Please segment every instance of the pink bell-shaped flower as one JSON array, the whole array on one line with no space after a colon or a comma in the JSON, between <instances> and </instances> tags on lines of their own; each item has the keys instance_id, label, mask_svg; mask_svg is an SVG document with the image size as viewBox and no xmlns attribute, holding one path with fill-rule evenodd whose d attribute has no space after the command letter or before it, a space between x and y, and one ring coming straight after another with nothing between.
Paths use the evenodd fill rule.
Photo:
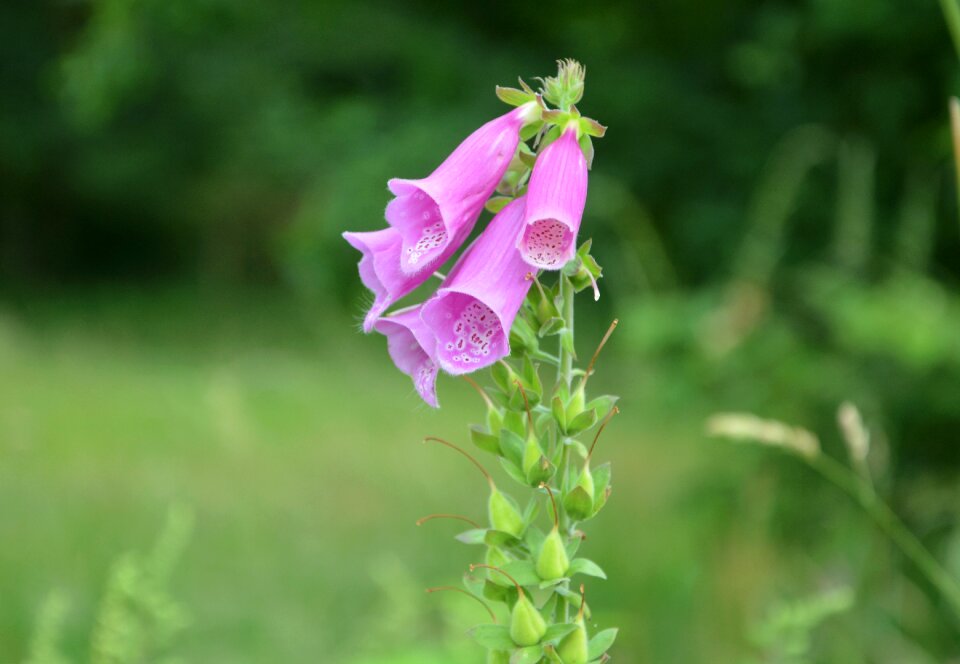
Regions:
<instances>
[{"instance_id":1,"label":"pink bell-shaped flower","mask_svg":"<svg viewBox=\"0 0 960 664\"><path fill-rule=\"evenodd\" d=\"M509 353L509 335L512 324L532 283L529 277L531 269L524 261L514 245L524 222L524 199L520 198L510 203L497 214L476 241L463 254L433 297L423 305L421 317L436 338L435 357L442 369L451 374L469 373L492 364Z\"/></svg>"},{"instance_id":2,"label":"pink bell-shaped flower","mask_svg":"<svg viewBox=\"0 0 960 664\"><path fill-rule=\"evenodd\" d=\"M523 125L539 117L540 110L536 103L529 102L485 124L470 135L426 178L414 180L392 178L387 185L395 197L386 208L386 220L402 237L402 251L400 267L403 273L411 275L435 270L449 254L448 250L458 248L470 233L487 200L496 188L514 156L520 140L519 133Z\"/></svg>"},{"instance_id":3,"label":"pink bell-shaped flower","mask_svg":"<svg viewBox=\"0 0 960 664\"><path fill-rule=\"evenodd\" d=\"M559 138L545 148L536 160L528 185L525 222L516 242L518 249L526 262L537 269L558 270L575 255L576 241L586 201L588 177L588 165L578 142L576 124L571 124L563 132Z\"/></svg>"}]
</instances>

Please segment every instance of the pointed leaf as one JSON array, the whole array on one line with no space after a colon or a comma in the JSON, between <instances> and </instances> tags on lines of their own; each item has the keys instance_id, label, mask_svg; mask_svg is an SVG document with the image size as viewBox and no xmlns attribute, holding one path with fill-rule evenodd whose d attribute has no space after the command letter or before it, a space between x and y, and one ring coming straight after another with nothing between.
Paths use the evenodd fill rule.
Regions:
<instances>
[{"instance_id":1,"label":"pointed leaf","mask_svg":"<svg viewBox=\"0 0 960 664\"><path fill-rule=\"evenodd\" d=\"M592 660L600 657L613 645L618 633L618 628L611 628L598 633L589 641L588 650L588 657Z\"/></svg>"},{"instance_id":2,"label":"pointed leaf","mask_svg":"<svg viewBox=\"0 0 960 664\"><path fill-rule=\"evenodd\" d=\"M510 636L508 627L504 625L488 624L483 624L470 629L469 632L473 639L481 646L489 650L511 650L516 647Z\"/></svg>"},{"instance_id":3,"label":"pointed leaf","mask_svg":"<svg viewBox=\"0 0 960 664\"><path fill-rule=\"evenodd\" d=\"M575 435L584 431L592 427L597 421L597 413L593 410L585 410L568 421L567 426L567 433L570 435ZM568 412L568 417L571 415Z\"/></svg>"},{"instance_id":4,"label":"pointed leaf","mask_svg":"<svg viewBox=\"0 0 960 664\"><path fill-rule=\"evenodd\" d=\"M463 532L455 536L455 539L461 542L469 545L484 544L487 531L486 529L472 529Z\"/></svg>"},{"instance_id":5,"label":"pointed leaf","mask_svg":"<svg viewBox=\"0 0 960 664\"><path fill-rule=\"evenodd\" d=\"M500 456L500 442L498 436L490 433L486 428L480 425L474 424L469 427L471 441L478 447L483 450Z\"/></svg>"},{"instance_id":6,"label":"pointed leaf","mask_svg":"<svg viewBox=\"0 0 960 664\"><path fill-rule=\"evenodd\" d=\"M545 642L558 641L575 629L577 625L574 623L557 623L559 624L550 625L541 641Z\"/></svg>"},{"instance_id":7,"label":"pointed leaf","mask_svg":"<svg viewBox=\"0 0 960 664\"><path fill-rule=\"evenodd\" d=\"M488 200L485 205L485 209L495 215L508 205L513 199L507 196L495 196Z\"/></svg>"},{"instance_id":8,"label":"pointed leaf","mask_svg":"<svg viewBox=\"0 0 960 664\"><path fill-rule=\"evenodd\" d=\"M512 656L510 660L510 664L535 664L540 661L543 655L543 647L540 645L535 645L517 650Z\"/></svg>"},{"instance_id":9,"label":"pointed leaf","mask_svg":"<svg viewBox=\"0 0 960 664\"><path fill-rule=\"evenodd\" d=\"M604 579L608 578L605 573L595 562L585 558L577 558L571 562L568 574L571 577L577 574L582 574Z\"/></svg>"},{"instance_id":10,"label":"pointed leaf","mask_svg":"<svg viewBox=\"0 0 960 664\"><path fill-rule=\"evenodd\" d=\"M531 586L540 584L540 579L536 572L534 563L530 560L514 560L503 566L503 570L509 574L522 586Z\"/></svg>"}]
</instances>

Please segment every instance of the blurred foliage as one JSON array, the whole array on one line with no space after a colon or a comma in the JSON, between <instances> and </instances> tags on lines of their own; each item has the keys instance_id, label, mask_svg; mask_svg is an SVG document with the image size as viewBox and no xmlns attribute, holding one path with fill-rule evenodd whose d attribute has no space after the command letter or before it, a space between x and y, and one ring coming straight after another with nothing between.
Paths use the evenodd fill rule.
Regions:
<instances>
[{"instance_id":1,"label":"blurred foliage","mask_svg":"<svg viewBox=\"0 0 960 664\"><path fill-rule=\"evenodd\" d=\"M588 64L591 108L612 130L598 160L588 222L602 255L629 246L623 260L650 263L652 285L698 284L719 278L750 228L747 196L781 138L799 125L815 123L830 130L838 147L809 145L818 175L795 204L797 215L782 247L789 265L826 253L833 224L826 215L836 199L838 259L874 269L882 268L896 245L901 209L908 206L906 224L923 225L931 242L913 260L956 280L957 235L949 183L949 145L944 102L957 75L947 33L935 2L842 0L555 3L552 11L516 3L453 7L444 3L328 0L269 3L250 0L63 0L44 3L5 3L0 12L0 182L0 272L5 280L190 276L227 281L283 281L309 293L347 282L354 258L338 238L344 228L367 229L381 226L387 176L422 176L473 127L504 109L493 96L493 86L551 70L555 57L573 55ZM846 198L832 194L835 169ZM863 193L877 200L848 200Z\"/></svg>"},{"instance_id":2,"label":"blurred foliage","mask_svg":"<svg viewBox=\"0 0 960 664\"><path fill-rule=\"evenodd\" d=\"M190 535L193 519L192 512L183 506L169 510L165 527L153 549L147 556L128 552L117 559L110 574L105 594L99 606L99 616L90 639L90 663L95 664L137 664L148 662L175 664L180 661L166 654L173 640L186 625L185 611L169 594L169 577ZM68 603L63 593L55 592L43 603L34 631L28 656L23 664L67 664L73 660L61 653L60 641Z\"/></svg>"}]
</instances>

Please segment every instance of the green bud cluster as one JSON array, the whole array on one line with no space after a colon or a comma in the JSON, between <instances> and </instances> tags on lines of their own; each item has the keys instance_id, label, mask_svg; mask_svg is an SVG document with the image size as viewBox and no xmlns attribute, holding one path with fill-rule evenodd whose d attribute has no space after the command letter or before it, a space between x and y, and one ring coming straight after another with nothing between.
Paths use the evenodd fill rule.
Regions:
<instances>
[{"instance_id":1,"label":"green bud cluster","mask_svg":"<svg viewBox=\"0 0 960 664\"><path fill-rule=\"evenodd\" d=\"M588 608L582 594L571 589L571 580L578 575L606 578L602 569L590 559L575 557L584 537L580 525L599 515L611 492L610 464L593 467L592 460L601 432L618 410L614 395L587 397L587 388L598 355L616 324L607 333L585 370L573 369L573 321L569 318L574 292L590 287L589 279L578 288L574 280L579 271L596 265L586 245L553 285L542 284L538 277L517 319L538 345L513 344L511 357L490 368L488 388L466 378L482 397L487 411L483 422L468 427L473 445L498 463L512 483L527 495L525 501L515 499L516 491L497 484L483 463L467 451L441 439L427 438L463 453L481 471L489 487L486 525L455 515L431 515L420 522L441 516L470 521L474 527L456 536L461 542L486 548L483 558L464 576L464 590L487 605L498 620L472 629L475 640L488 649L488 662L546 662L564 664L585 664L602 660L616 635L615 628L591 635L587 625ZM560 351L555 357L539 349L539 340L555 337ZM584 435L593 437L589 448L577 438ZM546 383L541 372L552 373L553 383ZM548 515L550 528L539 525Z\"/></svg>"},{"instance_id":2,"label":"green bud cluster","mask_svg":"<svg viewBox=\"0 0 960 664\"><path fill-rule=\"evenodd\" d=\"M544 283L535 271L527 276L534 282L510 331L510 356L490 367L487 388L465 377L483 398L487 413L482 423L469 425L471 443L502 469L514 486L507 492L471 453L442 439L427 438L461 452L481 471L489 487L486 525L458 515L436 514L417 522L445 516L470 522L473 527L457 536L460 542L485 548L483 557L464 576L462 590L486 606L493 622L472 628L473 638L488 651L487 663L593 664L606 660L618 630L608 629L591 634L583 584L576 592L570 585L576 576L607 577L598 564L576 555L585 536L579 527L599 514L611 493L610 464L591 465L600 433L618 410L614 395L588 397L587 387L601 349L616 325L615 321L584 370L574 368L574 295L590 288L597 299L603 270L591 254L591 241L586 241L562 270L551 273L551 283ZM543 79L539 93L520 80L521 89L497 88L497 97L509 104L540 109L539 118L521 131L523 141L536 137L533 146L539 152L573 123L589 164L593 152L591 137L601 137L605 129L596 121L583 117L575 106L583 96L585 71L578 62L561 60L557 76ZM487 209L495 213L524 191L538 153L522 142ZM588 448L579 436L593 436ZM549 514L550 527L541 526Z\"/></svg>"}]
</instances>

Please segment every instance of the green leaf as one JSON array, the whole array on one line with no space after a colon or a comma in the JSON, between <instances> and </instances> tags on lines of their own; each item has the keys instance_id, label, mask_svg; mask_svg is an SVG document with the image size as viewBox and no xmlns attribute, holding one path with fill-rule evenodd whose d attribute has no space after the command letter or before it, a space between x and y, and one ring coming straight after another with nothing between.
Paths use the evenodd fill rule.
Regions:
<instances>
[{"instance_id":1,"label":"green leaf","mask_svg":"<svg viewBox=\"0 0 960 664\"><path fill-rule=\"evenodd\" d=\"M551 402L551 408L555 419L561 431L565 433L566 431L566 410L563 401L559 395L553 398Z\"/></svg>"},{"instance_id":2,"label":"green leaf","mask_svg":"<svg viewBox=\"0 0 960 664\"><path fill-rule=\"evenodd\" d=\"M585 459L588 454L588 448L581 441L574 439L567 439L564 444L575 450L580 457Z\"/></svg>"},{"instance_id":3,"label":"green leaf","mask_svg":"<svg viewBox=\"0 0 960 664\"><path fill-rule=\"evenodd\" d=\"M585 410L568 421L567 428L568 435L575 435L592 427L597 421L597 413L593 410Z\"/></svg>"},{"instance_id":4,"label":"green leaf","mask_svg":"<svg viewBox=\"0 0 960 664\"><path fill-rule=\"evenodd\" d=\"M500 430L499 446L504 458L508 460L518 467L522 465L523 454L525 446L525 442L524 438L508 428L505 428ZM517 480L524 484L526 480Z\"/></svg>"},{"instance_id":5,"label":"green leaf","mask_svg":"<svg viewBox=\"0 0 960 664\"><path fill-rule=\"evenodd\" d=\"M536 572L534 563L530 560L515 560L506 564L502 569L509 574L522 586L533 586L540 584L540 579Z\"/></svg>"},{"instance_id":6,"label":"green leaf","mask_svg":"<svg viewBox=\"0 0 960 664\"><path fill-rule=\"evenodd\" d=\"M508 429L521 438L521 453L522 455L523 442L527 432L527 423L526 414L524 410L507 411L504 416L504 427ZM517 391L514 385L514 392Z\"/></svg>"},{"instance_id":7,"label":"green leaf","mask_svg":"<svg viewBox=\"0 0 960 664\"><path fill-rule=\"evenodd\" d=\"M463 532L455 536L455 539L461 542L469 545L484 544L487 531L486 529L472 529Z\"/></svg>"},{"instance_id":8,"label":"green leaf","mask_svg":"<svg viewBox=\"0 0 960 664\"><path fill-rule=\"evenodd\" d=\"M531 169L533 169L537 158L536 154L529 152L521 150L518 154L520 161L526 166ZM534 132L534 136L535 134L538 132Z\"/></svg>"},{"instance_id":9,"label":"green leaf","mask_svg":"<svg viewBox=\"0 0 960 664\"><path fill-rule=\"evenodd\" d=\"M597 418L602 420L608 414L619 399L619 397L611 395L603 395L593 399L586 405L586 409L590 409L596 411Z\"/></svg>"},{"instance_id":10,"label":"green leaf","mask_svg":"<svg viewBox=\"0 0 960 664\"><path fill-rule=\"evenodd\" d=\"M490 529L486 531L485 539L485 543L490 546L504 546L512 544L518 540L511 533Z\"/></svg>"},{"instance_id":11,"label":"green leaf","mask_svg":"<svg viewBox=\"0 0 960 664\"><path fill-rule=\"evenodd\" d=\"M526 141L535 136L541 129L544 125L544 121L540 120L523 127L520 132L520 137L522 141Z\"/></svg>"},{"instance_id":12,"label":"green leaf","mask_svg":"<svg viewBox=\"0 0 960 664\"><path fill-rule=\"evenodd\" d=\"M559 334L565 330L565 322L562 318L556 317L551 317L542 324L541 325L537 335L541 338L554 335Z\"/></svg>"},{"instance_id":13,"label":"green leaf","mask_svg":"<svg viewBox=\"0 0 960 664\"><path fill-rule=\"evenodd\" d=\"M531 407L535 407L539 403L543 390L542 384L536 367L528 356L524 358L522 370L522 374L524 389L527 390L527 394Z\"/></svg>"},{"instance_id":14,"label":"green leaf","mask_svg":"<svg viewBox=\"0 0 960 664\"><path fill-rule=\"evenodd\" d=\"M575 629L577 625L574 623L557 623L559 624L550 625L542 640L544 642L558 641Z\"/></svg>"},{"instance_id":15,"label":"green leaf","mask_svg":"<svg viewBox=\"0 0 960 664\"><path fill-rule=\"evenodd\" d=\"M594 485L594 507L593 514L598 513L605 505L610 491L611 475L611 468L610 463L605 463L593 469Z\"/></svg>"},{"instance_id":16,"label":"green leaf","mask_svg":"<svg viewBox=\"0 0 960 664\"><path fill-rule=\"evenodd\" d=\"M515 481L520 484L526 485L527 483L526 477L522 471L521 467L506 457L500 457L500 461L502 466L509 476Z\"/></svg>"},{"instance_id":17,"label":"green leaf","mask_svg":"<svg viewBox=\"0 0 960 664\"><path fill-rule=\"evenodd\" d=\"M484 588L486 580L477 576L470 572L468 572L463 575L463 583L466 590L475 597L482 598L484 594Z\"/></svg>"},{"instance_id":18,"label":"green leaf","mask_svg":"<svg viewBox=\"0 0 960 664\"><path fill-rule=\"evenodd\" d=\"M581 537L571 537L566 544L566 551L569 558L573 559L581 544L583 540ZM568 576L570 575L570 571L568 569Z\"/></svg>"},{"instance_id":19,"label":"green leaf","mask_svg":"<svg viewBox=\"0 0 960 664\"><path fill-rule=\"evenodd\" d=\"M587 168L588 170L592 169L592 163L594 156L594 151L592 139L589 135L585 134L579 138L579 143L580 147L584 154L587 164Z\"/></svg>"},{"instance_id":20,"label":"green leaf","mask_svg":"<svg viewBox=\"0 0 960 664\"><path fill-rule=\"evenodd\" d=\"M564 576L560 578L547 581L541 581L538 585L539 589L543 590L554 587L563 583L567 580Z\"/></svg>"},{"instance_id":21,"label":"green leaf","mask_svg":"<svg viewBox=\"0 0 960 664\"><path fill-rule=\"evenodd\" d=\"M581 117L579 121L581 132L589 136L599 138L604 136L607 128L592 118L585 117Z\"/></svg>"},{"instance_id":22,"label":"green leaf","mask_svg":"<svg viewBox=\"0 0 960 664\"><path fill-rule=\"evenodd\" d=\"M514 371L502 362L496 362L491 367L491 376L496 384L503 393L510 394L515 389L514 382L516 375Z\"/></svg>"},{"instance_id":23,"label":"green leaf","mask_svg":"<svg viewBox=\"0 0 960 664\"><path fill-rule=\"evenodd\" d=\"M593 499L581 486L576 486L566 494L563 501L564 509L575 519L579 521L585 520L595 513Z\"/></svg>"},{"instance_id":24,"label":"green leaf","mask_svg":"<svg viewBox=\"0 0 960 664\"><path fill-rule=\"evenodd\" d=\"M498 602L502 602L508 605L512 605L515 600L517 595L517 591L512 585L504 586L494 582L489 579L485 579L482 591L483 598ZM493 576L498 573L490 571Z\"/></svg>"},{"instance_id":25,"label":"green leaf","mask_svg":"<svg viewBox=\"0 0 960 664\"><path fill-rule=\"evenodd\" d=\"M543 647L540 645L535 645L517 650L510 659L510 664L536 664L543 656Z\"/></svg>"},{"instance_id":26,"label":"green leaf","mask_svg":"<svg viewBox=\"0 0 960 664\"><path fill-rule=\"evenodd\" d=\"M482 450L498 455L501 454L499 437L491 433L484 427L480 425L474 424L469 427L471 441Z\"/></svg>"},{"instance_id":27,"label":"green leaf","mask_svg":"<svg viewBox=\"0 0 960 664\"><path fill-rule=\"evenodd\" d=\"M524 91L508 87L496 86L496 96L502 101L512 106L518 107L535 100L535 96Z\"/></svg>"},{"instance_id":28,"label":"green leaf","mask_svg":"<svg viewBox=\"0 0 960 664\"><path fill-rule=\"evenodd\" d=\"M540 503L534 496L528 503L525 509L523 517L524 523L529 526L536 518L538 516L540 509Z\"/></svg>"},{"instance_id":29,"label":"green leaf","mask_svg":"<svg viewBox=\"0 0 960 664\"><path fill-rule=\"evenodd\" d=\"M485 205L485 209L495 215L508 205L513 200L511 197L503 196L494 196L487 201Z\"/></svg>"},{"instance_id":30,"label":"green leaf","mask_svg":"<svg viewBox=\"0 0 960 664\"><path fill-rule=\"evenodd\" d=\"M545 536L544 532L535 526L530 526L524 536L524 540L531 551L538 551L542 546Z\"/></svg>"},{"instance_id":31,"label":"green leaf","mask_svg":"<svg viewBox=\"0 0 960 664\"><path fill-rule=\"evenodd\" d=\"M481 646L489 650L511 650L515 648L515 645L510 637L509 629L506 625L484 624L471 628L469 632L473 639Z\"/></svg>"},{"instance_id":32,"label":"green leaf","mask_svg":"<svg viewBox=\"0 0 960 664\"><path fill-rule=\"evenodd\" d=\"M588 656L591 660L599 658L612 646L617 636L618 632L618 628L611 628L598 633L590 641L588 647Z\"/></svg>"},{"instance_id":33,"label":"green leaf","mask_svg":"<svg viewBox=\"0 0 960 664\"><path fill-rule=\"evenodd\" d=\"M605 572L594 562L588 559L582 558L577 558L571 562L568 574L571 577L577 574L582 574L603 579L607 578Z\"/></svg>"}]
</instances>

